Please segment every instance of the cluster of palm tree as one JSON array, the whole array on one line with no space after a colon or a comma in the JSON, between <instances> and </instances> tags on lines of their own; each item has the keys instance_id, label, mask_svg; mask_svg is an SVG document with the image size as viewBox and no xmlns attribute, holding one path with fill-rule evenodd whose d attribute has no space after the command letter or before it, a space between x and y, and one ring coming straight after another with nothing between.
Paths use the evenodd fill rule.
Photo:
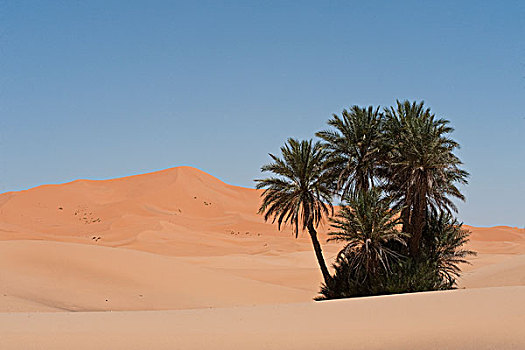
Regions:
<instances>
[{"instance_id":1,"label":"cluster of palm tree","mask_svg":"<svg viewBox=\"0 0 525 350\"><path fill-rule=\"evenodd\" d=\"M271 173L270 177L257 180L257 188L263 189L260 211L266 220L276 221L280 229L283 224L291 224L296 237L300 231L308 231L324 279L321 294L326 298L452 288L460 272L459 266L472 252L461 248L468 240L469 234L453 216L457 210L453 199L465 200L457 185L467 184L468 173L461 168L462 162L453 152L460 147L449 135L453 130L448 121L437 117L421 102L397 101L396 106L387 108L354 106L328 120L328 129L315 133L320 141L289 139L281 149L281 157L270 154L272 162L262 167L262 171ZM330 240L346 242L333 265L335 272L331 275L325 261L317 235L318 225L327 218L331 224ZM341 209L335 214L332 202L341 201Z\"/></svg>"}]
</instances>

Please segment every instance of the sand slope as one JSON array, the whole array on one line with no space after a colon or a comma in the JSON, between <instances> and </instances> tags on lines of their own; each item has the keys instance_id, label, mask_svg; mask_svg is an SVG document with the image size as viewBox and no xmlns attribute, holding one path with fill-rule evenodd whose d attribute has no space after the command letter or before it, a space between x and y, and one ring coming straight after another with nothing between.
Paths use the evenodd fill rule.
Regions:
<instances>
[{"instance_id":1,"label":"sand slope","mask_svg":"<svg viewBox=\"0 0 525 350\"><path fill-rule=\"evenodd\" d=\"M41 239L130 248L149 251L161 254L181 256L208 256L238 253L262 253L273 249L263 244L275 237L288 237L292 234L289 230L278 232L275 226L264 222L257 213L260 197L260 191L227 185L219 180L199 170L189 167L178 167L153 173L103 181L80 180L60 185L46 185L25 191L0 194L0 240L23 239ZM262 242L254 246L253 241ZM287 240L293 246L294 240Z\"/></svg>"},{"instance_id":2,"label":"sand slope","mask_svg":"<svg viewBox=\"0 0 525 350\"><path fill-rule=\"evenodd\" d=\"M247 307L149 312L73 313L19 313L7 314L0 316L0 348L5 349L143 349L319 349L400 349L460 349L464 350L507 349L525 349L525 334L522 329L525 322L525 287L503 287L426 293L333 301L317 303L311 302Z\"/></svg>"},{"instance_id":3,"label":"sand slope","mask_svg":"<svg viewBox=\"0 0 525 350\"><path fill-rule=\"evenodd\" d=\"M285 302L310 299L312 294L308 291L265 283L216 270L212 270L171 257L135 251L67 243L36 241L10 241L0 243L0 265L2 269L0 279L3 295L0 295L0 308L5 311L24 311L53 309L75 311L130 310L184 309L202 307L210 307ZM13 299L18 300L16 304L12 304Z\"/></svg>"},{"instance_id":4,"label":"sand slope","mask_svg":"<svg viewBox=\"0 0 525 350\"><path fill-rule=\"evenodd\" d=\"M387 343L391 349L520 349L525 347L523 334L518 331L524 323L525 271L525 230L511 227L478 228L468 227L473 233L468 247L480 252L465 269L459 286L468 290L316 303L311 301L318 291L322 279L308 237L293 238L290 229L280 230L257 214L261 191L228 185L199 170L188 167L179 167L153 173L105 181L80 180L60 185L45 185L30 190L0 194L0 349L89 349L94 348L127 349L216 348L297 348L316 349L322 347L341 349L355 348L380 349ZM330 264L341 246L337 244L323 244L326 259ZM327 224L320 229L321 242L326 239ZM90 313L85 311L115 311Z\"/></svg>"},{"instance_id":5,"label":"sand slope","mask_svg":"<svg viewBox=\"0 0 525 350\"><path fill-rule=\"evenodd\" d=\"M103 181L80 180L60 185L45 185L25 191L7 193L0 196L0 311L97 310L145 310L214 307L309 300L318 293L321 278L308 237L294 239L289 228L279 232L275 226L265 222L257 212L260 201L260 191L228 185L202 171L189 167L178 167L153 173ZM460 287L509 286L524 284L524 230L507 227L481 228L467 227L473 232L471 246L480 253L466 269ZM326 259L331 262L341 245L324 243ZM326 225L320 229L321 240L325 239Z\"/></svg>"},{"instance_id":6,"label":"sand slope","mask_svg":"<svg viewBox=\"0 0 525 350\"><path fill-rule=\"evenodd\" d=\"M0 272L0 311L95 310L131 310L172 309L253 304L257 303L310 300L319 288L320 276L307 236L295 240L290 230L278 231L274 224L265 223L257 213L260 191L228 185L199 170L188 167L179 167L154 173L104 181L81 180L61 185L45 185L30 190L0 195L0 262L4 268ZM328 256L335 254L337 247L327 248Z\"/></svg>"}]
</instances>

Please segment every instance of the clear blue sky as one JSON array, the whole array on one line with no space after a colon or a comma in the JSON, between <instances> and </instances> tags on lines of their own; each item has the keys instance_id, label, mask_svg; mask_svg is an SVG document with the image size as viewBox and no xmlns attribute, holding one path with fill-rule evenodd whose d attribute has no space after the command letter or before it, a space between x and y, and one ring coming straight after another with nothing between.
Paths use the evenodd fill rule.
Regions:
<instances>
[{"instance_id":1,"label":"clear blue sky","mask_svg":"<svg viewBox=\"0 0 525 350\"><path fill-rule=\"evenodd\" d=\"M0 192L24 189L47 183L60 183L80 178L103 179L153 171L179 165L193 165L231 184L253 187L253 179L260 176L259 167L268 161L267 152L276 152L288 136L307 138L323 127L328 117L351 105L391 105L397 99L424 100L438 115L448 118L456 129L453 135L463 146L459 154L472 175L459 216L466 223L483 227L502 224L525 227L525 1L433 1L380 2L366 1L262 2L56 1L22 1L0 2Z\"/></svg>"}]
</instances>

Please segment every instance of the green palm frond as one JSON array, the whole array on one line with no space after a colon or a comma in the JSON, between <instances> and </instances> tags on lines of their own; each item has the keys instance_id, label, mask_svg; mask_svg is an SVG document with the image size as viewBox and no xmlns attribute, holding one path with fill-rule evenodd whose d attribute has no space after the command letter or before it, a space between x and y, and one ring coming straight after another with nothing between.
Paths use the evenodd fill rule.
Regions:
<instances>
[{"instance_id":1,"label":"green palm frond","mask_svg":"<svg viewBox=\"0 0 525 350\"><path fill-rule=\"evenodd\" d=\"M331 220L331 226L336 230L330 233L329 241L342 241L347 242L343 249L339 252L338 259L346 259L351 269L363 272L358 274L366 278L371 275L384 272L390 272L391 263L402 257L401 253L390 247L393 241L405 246L406 233L401 233L398 226L400 222L398 213L390 209L391 200L383 195L377 188L365 192L361 191L354 197L346 197L348 205L344 205L336 217Z\"/></svg>"},{"instance_id":2,"label":"green palm frond","mask_svg":"<svg viewBox=\"0 0 525 350\"><path fill-rule=\"evenodd\" d=\"M387 161L381 170L381 174L386 180L383 188L392 196L396 208L405 208L405 214L403 218L404 230L412 234L411 253L417 253L422 232L424 226L427 208L451 213L458 211L452 199L465 200L457 186L467 184L468 172L460 168L463 162L453 153L460 146L448 136L454 130L445 119L435 117L428 108L425 108L423 102L415 103L397 101L397 108L391 107L385 110L385 120L384 127L388 152Z\"/></svg>"},{"instance_id":3,"label":"green palm frond","mask_svg":"<svg viewBox=\"0 0 525 350\"><path fill-rule=\"evenodd\" d=\"M257 189L264 189L262 202L259 211L267 221L277 222L279 229L285 224L291 224L296 237L300 230L305 230L310 223L317 227L323 218L333 213L332 200L332 192L327 180L328 175L324 166L327 155L327 151L320 142L302 141L290 138L285 145L281 147L282 158L270 154L273 162L263 166L261 171L271 173L275 175L265 179L255 180Z\"/></svg>"},{"instance_id":4,"label":"green palm frond","mask_svg":"<svg viewBox=\"0 0 525 350\"><path fill-rule=\"evenodd\" d=\"M378 108L369 107L363 108L353 105L350 110L344 110L341 116L335 115L327 122L331 129L318 132L316 136L322 139L330 153L326 160L329 173L335 186L336 191L341 192L341 197L352 195L361 190L367 190L378 180L376 170L381 156L382 134L382 115Z\"/></svg>"},{"instance_id":5,"label":"green palm frond","mask_svg":"<svg viewBox=\"0 0 525 350\"><path fill-rule=\"evenodd\" d=\"M462 224L446 212L438 212L431 210L424 233L424 241L427 258L435 263L439 273L443 280L451 287L456 283L456 279L460 276L461 271L460 264L469 264L467 257L477 255L477 253L471 250L463 248L469 241L470 232L462 228Z\"/></svg>"}]
</instances>

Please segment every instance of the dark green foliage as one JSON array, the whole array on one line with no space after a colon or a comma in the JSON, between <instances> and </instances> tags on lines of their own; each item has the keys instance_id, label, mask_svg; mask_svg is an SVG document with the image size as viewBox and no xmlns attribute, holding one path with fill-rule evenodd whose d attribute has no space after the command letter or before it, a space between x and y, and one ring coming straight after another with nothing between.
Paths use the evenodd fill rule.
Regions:
<instances>
[{"instance_id":1,"label":"dark green foliage","mask_svg":"<svg viewBox=\"0 0 525 350\"><path fill-rule=\"evenodd\" d=\"M381 149L382 143L382 115L377 107L361 108L357 106L352 106L350 111L344 110L341 116L335 115L327 122L332 129L318 132L316 135L324 141L327 148L330 152L326 163L331 179L335 184L336 189L343 198L362 190L366 191L375 184L377 165L382 155Z\"/></svg>"},{"instance_id":2,"label":"dark green foliage","mask_svg":"<svg viewBox=\"0 0 525 350\"><path fill-rule=\"evenodd\" d=\"M327 153L323 146L318 142L313 143L310 139L301 141L291 138L281 147L282 159L270 153L273 162L263 166L261 171L275 174L269 178L255 180L257 189L265 189L262 196L263 201L258 213L264 214L265 221L272 218L272 222L277 221L279 229L283 223L291 224L297 237L299 230L307 229L309 224L318 225L322 217L330 214L332 209L332 193L327 184L327 176L324 165Z\"/></svg>"},{"instance_id":3,"label":"dark green foliage","mask_svg":"<svg viewBox=\"0 0 525 350\"><path fill-rule=\"evenodd\" d=\"M264 188L263 199L259 212L280 226L287 223L292 225L296 236L300 230L308 230L325 283L321 289L322 298L337 298L446 289L454 288L462 264L467 263L465 258L476 253L461 248L468 242L468 234L451 214L457 211L453 199L465 200L458 186L467 183L468 173L461 168L462 162L454 153L460 145L449 136L453 130L448 121L437 117L421 102L397 101L396 106L384 109L353 106L348 110L344 110L341 116L335 115L328 121L329 129L316 133L323 143L291 139L281 148L282 159L270 154L273 162L262 167L263 171L273 173L272 177L257 181L257 188ZM332 233L330 239L346 243L334 264L335 274L331 277L324 261L316 230L322 219L334 213L330 202L338 196L345 203L336 218L331 218Z\"/></svg>"},{"instance_id":4,"label":"dark green foliage","mask_svg":"<svg viewBox=\"0 0 525 350\"><path fill-rule=\"evenodd\" d=\"M270 154L273 162L263 166L261 171L273 173L271 177L264 179L256 180L258 189L264 188L263 199L259 212L264 215L265 220L277 221L279 230L284 222L292 225L296 238L299 231L307 229L310 235L316 256L326 283L330 282L330 275L322 254L321 247L317 237L316 229L323 217L330 215L333 211L331 202L332 198L332 191L329 185L325 164L327 152L319 142L314 143L310 140L301 141L291 138L281 148L282 158Z\"/></svg>"},{"instance_id":5,"label":"dark green foliage","mask_svg":"<svg viewBox=\"0 0 525 350\"><path fill-rule=\"evenodd\" d=\"M320 294L322 295L316 299L321 300L344 298L407 293L437 290L450 289L449 285L444 282L436 271L435 264L425 261L416 262L411 258L401 259L396 263L391 266L390 272L379 274L374 276L370 283L365 284L360 281L361 277L359 273L351 268L347 259L343 257L337 259L333 266L335 271L330 286L322 283Z\"/></svg>"},{"instance_id":6,"label":"dark green foliage","mask_svg":"<svg viewBox=\"0 0 525 350\"><path fill-rule=\"evenodd\" d=\"M450 213L431 211L428 217L426 225L423 232L422 249L424 253L423 258L433 263L441 279L450 287L455 286L457 277L459 277L461 270L459 264L468 264L467 257L476 255L476 252L462 248L469 240L470 232L462 228L462 223L458 222Z\"/></svg>"},{"instance_id":7,"label":"dark green foliage","mask_svg":"<svg viewBox=\"0 0 525 350\"><path fill-rule=\"evenodd\" d=\"M383 196L378 188L359 192L355 198L347 197L347 205L342 206L341 210L336 217L330 219L331 225L336 231L329 233L329 241L343 241L347 243L339 254L339 258L343 259L350 269L355 270L355 276L360 278L359 282L366 284L371 283L375 275L391 272L390 264L403 256L388 245L396 242L404 246L406 235L396 228L399 224L398 213L390 210L390 199Z\"/></svg>"},{"instance_id":8,"label":"dark green foliage","mask_svg":"<svg viewBox=\"0 0 525 350\"><path fill-rule=\"evenodd\" d=\"M389 276L385 276L383 287L385 291L381 294L389 294L408 293L450 289L452 286L442 279L435 263L431 261L423 259L415 259L410 257L393 268L393 273Z\"/></svg>"},{"instance_id":9,"label":"dark green foliage","mask_svg":"<svg viewBox=\"0 0 525 350\"><path fill-rule=\"evenodd\" d=\"M403 231L411 234L410 245L410 252L413 257L418 256L420 249L420 243L425 222L427 208L443 211L456 211L456 207L450 197L465 199L455 184L467 184L468 173L460 168L462 163L453 152L460 146L448 136L453 130L449 125L449 121L437 118L429 110L424 108L423 101L417 104L406 101L402 102L397 101L397 108L385 109L385 136L388 152L385 164L381 169L382 175L385 179L385 189L397 202L397 208L402 208Z\"/></svg>"},{"instance_id":10,"label":"dark green foliage","mask_svg":"<svg viewBox=\"0 0 525 350\"><path fill-rule=\"evenodd\" d=\"M470 233L462 228L460 223L449 214L443 212L439 213L431 212L424 230L424 237L420 256L416 258L409 257L404 259L399 259L391 266L391 270L376 275L369 283L361 283L362 273L353 269L350 261L345 255L340 255L333 266L335 271L331 285L322 285L319 299L328 299L402 293L418 292L449 289L454 288L460 272L459 264L468 263L465 258L476 253L461 248L467 242Z\"/></svg>"},{"instance_id":11,"label":"dark green foliage","mask_svg":"<svg viewBox=\"0 0 525 350\"><path fill-rule=\"evenodd\" d=\"M330 284L323 283L321 286L320 295L316 300L324 300L366 296L375 295L370 288L378 284L378 276L376 275L368 279L368 283L362 283L363 277L364 277L362 271L354 269L349 261L344 255L339 255L333 266L335 271Z\"/></svg>"}]
</instances>

